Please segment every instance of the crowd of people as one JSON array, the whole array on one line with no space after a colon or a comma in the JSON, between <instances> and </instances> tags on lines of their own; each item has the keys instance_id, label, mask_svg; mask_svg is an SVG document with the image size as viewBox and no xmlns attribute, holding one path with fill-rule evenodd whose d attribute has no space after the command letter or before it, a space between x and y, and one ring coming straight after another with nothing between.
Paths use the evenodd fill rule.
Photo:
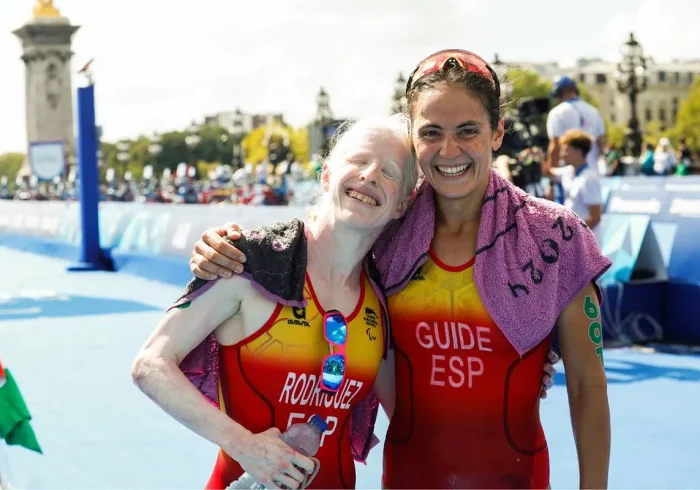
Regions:
<instances>
[{"instance_id":1,"label":"crowd of people","mask_svg":"<svg viewBox=\"0 0 700 490\"><path fill-rule=\"evenodd\" d=\"M100 184L100 197L102 201L198 204L240 204L269 205L306 204L311 194L308 188L316 186L321 164L317 155L306 165L286 160L274 165L268 161L261 161L255 165L248 163L237 170L228 165L219 165L205 176L198 175L193 165L180 164L174 173L166 167L159 179L154 175L151 167L147 165L140 179L134 179L130 171L126 171L122 177L116 178L114 169L108 169L105 181ZM41 182L34 176L18 179L15 186L11 188L6 177L0 178L0 199L44 201L50 200L69 201L78 200L78 181L74 171L65 180L58 177L51 182Z\"/></svg>"}]
</instances>

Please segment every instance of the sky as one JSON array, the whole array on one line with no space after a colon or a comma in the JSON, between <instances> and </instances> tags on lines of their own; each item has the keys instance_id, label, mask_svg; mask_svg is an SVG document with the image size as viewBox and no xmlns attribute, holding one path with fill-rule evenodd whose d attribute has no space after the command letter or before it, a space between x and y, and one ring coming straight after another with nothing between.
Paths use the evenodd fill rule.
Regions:
<instances>
[{"instance_id":1,"label":"sky","mask_svg":"<svg viewBox=\"0 0 700 490\"><path fill-rule=\"evenodd\" d=\"M491 62L497 52L501 61L554 61L570 66L581 56L618 60L621 45L633 30L646 52L659 61L700 57L700 4L695 0L538 0L529 2L518 0L196 0L53 0L63 15L82 28L74 35L72 73L94 57L98 124L103 126L105 140L112 141L187 127L207 115L238 108L247 113L283 113L288 124L304 126L314 118L316 95L322 85L329 94L332 111L337 118L384 114L389 110L391 94L399 71L407 76L422 58L440 49L457 47L474 51ZM0 154L26 148L24 76L20 42L11 32L29 20L35 0L0 0ZM73 76L74 90L80 80Z\"/></svg>"}]
</instances>

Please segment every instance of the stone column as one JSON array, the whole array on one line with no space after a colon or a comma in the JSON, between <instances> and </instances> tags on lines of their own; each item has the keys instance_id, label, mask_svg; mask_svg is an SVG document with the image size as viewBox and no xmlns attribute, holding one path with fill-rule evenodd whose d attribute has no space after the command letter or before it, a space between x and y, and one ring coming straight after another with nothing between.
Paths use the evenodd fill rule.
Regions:
<instances>
[{"instance_id":1,"label":"stone column","mask_svg":"<svg viewBox=\"0 0 700 490\"><path fill-rule=\"evenodd\" d=\"M35 9L35 16L22 27L13 32L22 42L23 53L22 60L25 65L25 85L27 137L28 143L44 141L64 141L67 160L75 154L75 137L73 115L73 94L70 62L72 57L71 44L72 38L79 26L71 25L68 19L61 16L55 8L46 13ZM23 175L31 174L26 160Z\"/></svg>"}]
</instances>

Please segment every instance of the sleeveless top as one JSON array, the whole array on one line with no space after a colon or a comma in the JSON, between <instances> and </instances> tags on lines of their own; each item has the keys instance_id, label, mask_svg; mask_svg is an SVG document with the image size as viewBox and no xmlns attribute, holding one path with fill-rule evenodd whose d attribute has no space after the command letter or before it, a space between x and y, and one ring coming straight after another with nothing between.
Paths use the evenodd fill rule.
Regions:
<instances>
[{"instance_id":1,"label":"sleeveless top","mask_svg":"<svg viewBox=\"0 0 700 490\"><path fill-rule=\"evenodd\" d=\"M489 315L479 297L473 276L474 259L459 268L442 264L431 249L429 259L413 276L406 288L388 299L396 361L396 408L388 431L384 454L384 485L388 488L547 488L549 481L549 461L547 445L539 418L539 398L542 381L542 367L548 353L551 335L521 358Z\"/></svg>"},{"instance_id":2,"label":"sleeveless top","mask_svg":"<svg viewBox=\"0 0 700 490\"><path fill-rule=\"evenodd\" d=\"M319 389L319 378L323 359L330 353L330 347L324 337L323 316L325 312L317 299L308 274L304 286L304 297L308 302L306 307L299 308L278 304L268 321L254 334L233 346L221 346L219 372L219 397L221 410L253 433L260 433L274 426L282 432L291 424L307 421L315 413L327 420L328 428L322 437L322 443L316 457L322 463L319 472L308 488L355 488L355 470L350 443L351 408L371 392L383 357L384 344L381 305L363 272L360 298L353 312L348 317L348 334L346 346L346 377L337 392L327 394ZM224 452L220 451L207 488L222 489L240 477L243 471L239 464Z\"/></svg>"}]
</instances>

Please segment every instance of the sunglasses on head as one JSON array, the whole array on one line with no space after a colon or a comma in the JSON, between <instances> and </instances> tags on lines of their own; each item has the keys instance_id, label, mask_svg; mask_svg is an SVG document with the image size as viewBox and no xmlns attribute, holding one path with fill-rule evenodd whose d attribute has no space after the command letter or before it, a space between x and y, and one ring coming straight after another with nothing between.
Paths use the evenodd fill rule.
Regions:
<instances>
[{"instance_id":1,"label":"sunglasses on head","mask_svg":"<svg viewBox=\"0 0 700 490\"><path fill-rule=\"evenodd\" d=\"M459 67L464 70L478 74L490 81L498 97L500 97L500 85L496 74L487 62L477 55L471 52L463 50L443 50L431 55L420 62L408 79L406 89L407 94L410 91L414 83L425 76L438 71L447 69L453 66Z\"/></svg>"},{"instance_id":2,"label":"sunglasses on head","mask_svg":"<svg viewBox=\"0 0 700 490\"><path fill-rule=\"evenodd\" d=\"M336 310L329 310L324 315L323 321L324 329L324 337L331 347L331 353L323 359L321 373L321 388L326 391L333 392L337 392L341 385L345 377L346 367L346 348L348 332L348 324L344 315Z\"/></svg>"}]
</instances>

